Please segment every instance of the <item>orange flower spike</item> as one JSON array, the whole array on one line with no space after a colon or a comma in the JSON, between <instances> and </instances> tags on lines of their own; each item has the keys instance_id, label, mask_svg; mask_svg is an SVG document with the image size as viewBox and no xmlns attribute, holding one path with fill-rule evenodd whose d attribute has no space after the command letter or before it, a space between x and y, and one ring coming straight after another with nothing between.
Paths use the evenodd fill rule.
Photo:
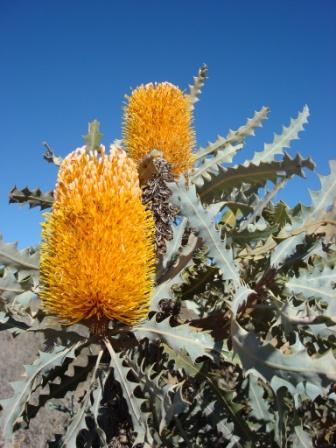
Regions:
<instances>
[{"instance_id":1,"label":"orange flower spike","mask_svg":"<svg viewBox=\"0 0 336 448\"><path fill-rule=\"evenodd\" d=\"M139 163L145 155L150 153L154 149L162 152L164 157L171 165L174 174L181 174L191 168L193 161L192 150L195 144L195 133L192 127L192 110L189 99L178 87L166 82L164 83L142 85L133 91L130 97L127 97L128 103L125 107L123 133L125 143L131 157Z\"/></svg>"},{"instance_id":2,"label":"orange flower spike","mask_svg":"<svg viewBox=\"0 0 336 448\"><path fill-rule=\"evenodd\" d=\"M151 212L145 209L141 201L141 191L135 164L127 157L125 152L112 145L110 154L106 154L102 145L99 156L97 152L87 154L85 147L77 149L66 157L61 165L56 186L53 210L42 225L41 266L41 297L44 309L48 313L56 316L71 324L90 317L116 319L127 324L132 325L147 317L154 280L155 257L154 252L154 237L155 227Z\"/></svg>"}]
</instances>

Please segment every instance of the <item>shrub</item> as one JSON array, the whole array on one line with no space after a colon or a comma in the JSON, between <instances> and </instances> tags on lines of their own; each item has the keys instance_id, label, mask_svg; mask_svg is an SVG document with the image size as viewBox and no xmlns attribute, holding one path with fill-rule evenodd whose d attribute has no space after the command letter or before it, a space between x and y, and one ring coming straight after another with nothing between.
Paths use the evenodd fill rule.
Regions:
<instances>
[{"instance_id":1,"label":"shrub","mask_svg":"<svg viewBox=\"0 0 336 448\"><path fill-rule=\"evenodd\" d=\"M14 431L29 424L42 407L80 389L81 395L69 412L69 423L64 433L55 435L49 446L72 447L142 446L147 447L327 447L336 443L335 385L336 381L335 339L336 291L335 205L336 189L336 161L330 161L330 175L320 176L321 189L311 193L312 202L309 207L299 204L291 209L282 201L276 201L276 195L294 175L303 177L304 169L315 170L314 161L299 154L291 157L285 150L303 129L310 114L307 105L274 140L241 165L232 165L233 158L267 117L269 110L265 106L238 129L193 152L193 164L190 169L190 144L193 140L190 117L177 124L164 113L151 120L143 98L141 111L125 108L125 140L108 155L103 152L98 122L90 123L84 147L63 161L48 148L44 158L60 166L55 193L13 188L9 201L52 209L43 231L41 264L38 249L17 250L17 246L0 241L1 293L0 328L10 330L14 336L29 331L44 334L46 344L34 363L26 367L26 377L12 384L14 395L4 403L3 420L5 441L10 444ZM187 100L191 113L206 78L206 66L200 69L187 95L168 84L174 95L158 99L170 111L170 98L176 108L176 93L184 108ZM134 130L144 132L144 142L162 141L163 147L132 147L130 153L137 151L136 164L125 154L128 141L139 142L139 136L126 137L129 122ZM155 111L155 94L148 103ZM164 121L164 134L157 131ZM179 161L174 168L174 153Z\"/></svg>"}]
</instances>

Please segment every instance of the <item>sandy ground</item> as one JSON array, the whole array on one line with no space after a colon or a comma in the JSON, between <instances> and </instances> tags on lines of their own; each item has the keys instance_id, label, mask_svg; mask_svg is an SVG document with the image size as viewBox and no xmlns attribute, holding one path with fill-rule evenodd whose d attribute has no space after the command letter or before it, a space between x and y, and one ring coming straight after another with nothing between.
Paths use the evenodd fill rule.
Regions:
<instances>
[{"instance_id":1,"label":"sandy ground","mask_svg":"<svg viewBox=\"0 0 336 448\"><path fill-rule=\"evenodd\" d=\"M12 394L12 389L9 382L18 380L24 372L23 364L29 364L33 362L39 349L41 348L41 340L37 334L26 334L13 338L11 334L5 330L0 333L0 399L9 398ZM29 429L22 431L18 431L11 445L5 444L0 437L0 448L43 448L47 446L47 441L55 432L62 433L64 429L64 424L66 417L63 413L53 410L49 410L45 407L40 410L35 419L32 420Z\"/></svg>"}]
</instances>

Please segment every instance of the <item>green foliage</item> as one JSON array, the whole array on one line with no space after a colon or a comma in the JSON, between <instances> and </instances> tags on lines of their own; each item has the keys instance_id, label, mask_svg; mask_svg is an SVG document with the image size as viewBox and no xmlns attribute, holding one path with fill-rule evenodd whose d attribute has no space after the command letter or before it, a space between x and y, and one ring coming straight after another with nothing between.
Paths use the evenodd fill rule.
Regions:
<instances>
[{"instance_id":1,"label":"green foliage","mask_svg":"<svg viewBox=\"0 0 336 448\"><path fill-rule=\"evenodd\" d=\"M254 189L262 187L269 181L275 183L280 179L290 178L295 175L303 176L303 168L314 169L314 165L310 158L303 160L299 154L292 160L286 153L282 161L262 162L258 164L248 163L230 168L221 167L215 176L209 178L198 190L199 195L203 203L209 204L215 202L221 201L229 193L235 188L241 187L242 182L249 184Z\"/></svg>"},{"instance_id":2,"label":"green foliage","mask_svg":"<svg viewBox=\"0 0 336 448\"><path fill-rule=\"evenodd\" d=\"M232 279L237 283L239 280L239 275L235 267L231 250L226 248L222 242L219 233L214 225L214 219L208 211L204 209L197 197L196 190L194 186L187 187L182 177L179 182L171 185L171 190L173 194L172 201L181 209L183 209L185 214L188 218L190 226L196 229L198 234L206 243L208 250L208 254L214 261L221 271L224 279Z\"/></svg>"},{"instance_id":3,"label":"green foliage","mask_svg":"<svg viewBox=\"0 0 336 448\"><path fill-rule=\"evenodd\" d=\"M231 163L233 158L240 149L242 149L245 139L249 136L254 135L254 131L257 127L261 127L263 122L267 117L269 109L264 107L259 111L255 112L253 118L247 120L247 123L234 131L230 130L226 138L218 136L215 142L211 143L210 142L206 148L199 148L195 156L196 164L195 168L191 170L191 176L193 183L199 186L202 186L204 181L203 178L208 179L210 178L210 174L217 174L220 168L223 163Z\"/></svg>"},{"instance_id":4,"label":"green foliage","mask_svg":"<svg viewBox=\"0 0 336 448\"><path fill-rule=\"evenodd\" d=\"M12 203L20 203L18 204L28 203L30 208L39 206L41 210L46 209L51 207L53 202L53 192L42 193L39 188L31 190L27 187L21 190L15 187L14 186L9 195L9 202Z\"/></svg>"},{"instance_id":5,"label":"green foliage","mask_svg":"<svg viewBox=\"0 0 336 448\"><path fill-rule=\"evenodd\" d=\"M38 359L31 365L25 366L26 372L26 378L22 381L11 383L15 395L11 398L6 400L2 400L4 411L4 417L3 432L6 443L10 443L12 437L14 424L22 424L19 420L25 412L25 409L33 392L39 387L39 375L40 375L61 364L67 356L74 356L75 347L71 346L67 348L60 346L56 346L51 353L40 352Z\"/></svg>"},{"instance_id":6,"label":"green foliage","mask_svg":"<svg viewBox=\"0 0 336 448\"><path fill-rule=\"evenodd\" d=\"M283 155L285 148L289 148L292 141L298 139L298 134L304 129L304 125L308 122L309 113L309 109L307 105L305 105L302 111L298 115L296 119L291 119L288 127L283 127L283 132L280 134L275 134L272 144L265 144L263 151L257 152L253 156L251 163L256 164L263 162L269 162L273 160L276 155Z\"/></svg>"},{"instance_id":7,"label":"green foliage","mask_svg":"<svg viewBox=\"0 0 336 448\"><path fill-rule=\"evenodd\" d=\"M13 396L3 404L4 436L9 447L14 431L29 424L46 404L61 402L75 393L74 408L66 408L70 421L63 434L56 435L49 447L110 447L114 446L161 447L316 447L333 446L336 440L335 420L336 346L336 223L333 215L336 199L336 161L330 161L330 174L320 177L321 189L311 193L312 203L308 208L300 204L291 209L275 195L295 175L304 177L304 169L314 170L315 166L311 159L297 155L293 158L284 151L303 129L310 114L306 105L295 120L250 160L240 165L230 166L234 156L268 115L268 107L261 108L245 125L195 152L195 165L189 173L168 184L171 191L171 203L178 208L179 217L172 224L172 238L157 263L156 283L148 319L132 328L112 320L102 333L90 332L86 322L67 328L43 313L38 302L39 256L37 248L22 250L0 239L0 330L11 330L14 335L28 331L45 335L45 349L31 366L26 366L26 377L13 385ZM52 205L52 194L15 188L11 193L11 201L45 208ZM196 102L206 78L206 67L202 67L190 88L191 105ZM85 140L89 150L97 149L101 138L98 122L92 122ZM274 186L262 197L260 189L270 186ZM54 155L50 149L48 159L53 162ZM140 179L149 174L139 172Z\"/></svg>"},{"instance_id":8,"label":"green foliage","mask_svg":"<svg viewBox=\"0 0 336 448\"><path fill-rule=\"evenodd\" d=\"M60 166L62 162L63 159L55 154L48 144L47 142L43 142L43 146L47 149L46 150L43 155L43 157L48 163L52 163L57 166Z\"/></svg>"},{"instance_id":9,"label":"green foliage","mask_svg":"<svg viewBox=\"0 0 336 448\"><path fill-rule=\"evenodd\" d=\"M92 151L99 150L99 147L102 136L103 136L100 131L100 123L97 120L91 121L88 126L88 133L84 136L84 140L86 145L87 151Z\"/></svg>"},{"instance_id":10,"label":"green foliage","mask_svg":"<svg viewBox=\"0 0 336 448\"><path fill-rule=\"evenodd\" d=\"M193 81L194 81L192 85L189 85L189 92L188 96L190 100L191 107L194 108L194 104L199 101L199 97L204 84L207 77L207 73L208 69L206 64L203 64L200 68L196 77L193 77Z\"/></svg>"}]
</instances>

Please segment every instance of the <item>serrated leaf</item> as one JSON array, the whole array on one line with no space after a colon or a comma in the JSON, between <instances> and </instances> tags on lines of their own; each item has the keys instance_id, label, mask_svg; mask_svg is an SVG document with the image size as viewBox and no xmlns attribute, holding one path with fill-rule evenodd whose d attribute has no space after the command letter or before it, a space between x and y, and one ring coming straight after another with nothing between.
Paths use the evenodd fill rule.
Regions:
<instances>
[{"instance_id":1,"label":"serrated leaf","mask_svg":"<svg viewBox=\"0 0 336 448\"><path fill-rule=\"evenodd\" d=\"M0 265L12 267L20 269L24 269L25 271L34 273L35 276L39 270L39 253L35 252L32 254L30 249L19 250L16 243L5 243L0 235Z\"/></svg>"},{"instance_id":2,"label":"serrated leaf","mask_svg":"<svg viewBox=\"0 0 336 448\"><path fill-rule=\"evenodd\" d=\"M288 178L286 178L275 184L273 189L269 191L265 194L264 198L260 198L260 199L256 205L254 211L248 216L247 216L246 220L242 222L241 229L246 229L251 224L255 223L255 222L262 214L264 210L267 206L277 194L280 190L282 188L283 188L288 180Z\"/></svg>"},{"instance_id":3,"label":"serrated leaf","mask_svg":"<svg viewBox=\"0 0 336 448\"><path fill-rule=\"evenodd\" d=\"M308 122L309 113L309 109L307 105L305 105L302 111L298 115L296 119L291 119L289 127L283 127L283 132L279 135L275 134L273 142L270 144L265 144L263 151L255 153L251 163L258 164L265 162L269 162L273 160L275 155L283 154L283 150L290 147L291 141L298 139L298 134L304 129L304 125Z\"/></svg>"},{"instance_id":4,"label":"serrated leaf","mask_svg":"<svg viewBox=\"0 0 336 448\"><path fill-rule=\"evenodd\" d=\"M189 301L195 304L194 296L204 291L207 284L213 282L215 277L218 273L218 269L212 266L205 265L201 272L195 272L195 274L184 279L184 283L181 287L182 299L184 303Z\"/></svg>"},{"instance_id":5,"label":"serrated leaf","mask_svg":"<svg viewBox=\"0 0 336 448\"><path fill-rule=\"evenodd\" d=\"M155 369L155 364L146 366L146 360L140 360L141 358L138 351L133 351L132 354L129 350L125 355L126 362L132 369L132 371L145 394L151 405L152 419L158 434L160 431L161 422L165 420L167 415L166 409L167 401L166 396L170 393L171 388L166 381L162 379L162 374L164 371L157 373ZM167 425L171 422L166 421ZM144 418L147 416L143 413Z\"/></svg>"},{"instance_id":6,"label":"serrated leaf","mask_svg":"<svg viewBox=\"0 0 336 448\"><path fill-rule=\"evenodd\" d=\"M196 189L193 184L187 190L182 176L177 184L168 184L173 194L171 201L180 209L182 213L188 220L191 226L196 229L203 240L208 249L208 256L212 258L221 272L224 279L232 279L238 285L240 280L239 277L239 272L234 262L232 250L225 247L225 242L221 240L220 234L215 228L213 219L205 208L204 209L196 195Z\"/></svg>"},{"instance_id":7,"label":"serrated leaf","mask_svg":"<svg viewBox=\"0 0 336 448\"><path fill-rule=\"evenodd\" d=\"M162 419L160 423L159 433L161 434L164 429L170 424L174 417L179 415L186 411L189 407L189 403L184 400L182 394L182 383L177 384L169 386L167 393L165 393L164 398L162 405ZM185 439L188 437L185 432L183 439Z\"/></svg>"},{"instance_id":8,"label":"serrated leaf","mask_svg":"<svg viewBox=\"0 0 336 448\"><path fill-rule=\"evenodd\" d=\"M191 182L201 188L206 180L211 180L211 176L216 176L220 171L221 165L225 163L231 163L234 156L244 146L241 144L237 145L225 144L225 147L222 149L217 151L215 157L205 159L200 166L192 169L190 177Z\"/></svg>"},{"instance_id":9,"label":"serrated leaf","mask_svg":"<svg viewBox=\"0 0 336 448\"><path fill-rule=\"evenodd\" d=\"M49 191L44 193L38 188L31 190L27 187L21 190L14 186L9 195L9 203L17 203L21 204L28 203L30 208L38 207L42 210L49 208L52 206L54 198L53 195L53 191Z\"/></svg>"},{"instance_id":10,"label":"serrated leaf","mask_svg":"<svg viewBox=\"0 0 336 448\"><path fill-rule=\"evenodd\" d=\"M282 228L287 224L291 224L291 220L289 214L289 209L287 205L281 200L275 205L271 204L270 203L268 208L264 210L263 214L266 218L268 222L274 225L279 225L281 229Z\"/></svg>"},{"instance_id":11,"label":"serrated leaf","mask_svg":"<svg viewBox=\"0 0 336 448\"><path fill-rule=\"evenodd\" d=\"M311 208L301 207L300 211L292 218L292 224L287 224L278 235L280 238L288 238L278 245L271 258L271 264L275 267L279 266L285 259L295 252L295 249L298 244L302 244L305 238L305 233L313 233L317 231L321 224L321 215L332 205L335 200L336 194L336 161L330 161L330 175L321 177L321 190L318 192L313 192L311 193L313 205Z\"/></svg>"},{"instance_id":12,"label":"serrated leaf","mask_svg":"<svg viewBox=\"0 0 336 448\"><path fill-rule=\"evenodd\" d=\"M299 277L293 277L286 282L286 286L288 289L296 294L301 294L308 299L312 297L320 297L328 302L333 299L336 299L336 290L333 286L336 282L336 270L329 267L326 265L322 271L316 268L311 271L307 271L301 270Z\"/></svg>"},{"instance_id":13,"label":"serrated leaf","mask_svg":"<svg viewBox=\"0 0 336 448\"><path fill-rule=\"evenodd\" d=\"M201 238L196 236L192 230L189 235L187 243L180 248L178 255L174 263L169 266L165 271L160 265L157 267L156 278L159 287L165 282L170 279L176 279L176 283L180 284L179 276L188 268L190 268L194 263L193 258L197 250L202 248L203 244Z\"/></svg>"},{"instance_id":14,"label":"serrated leaf","mask_svg":"<svg viewBox=\"0 0 336 448\"><path fill-rule=\"evenodd\" d=\"M217 154L217 152L223 149L230 144L242 144L247 137L255 135L254 132L255 129L262 126L262 122L266 119L270 108L264 107L260 110L255 112L253 117L248 119L245 125L236 130L230 130L226 137L218 136L215 142L211 143L210 142L206 148L199 148L195 156L195 160L199 160L212 154ZM229 163L228 160L224 162Z\"/></svg>"},{"instance_id":15,"label":"serrated leaf","mask_svg":"<svg viewBox=\"0 0 336 448\"><path fill-rule=\"evenodd\" d=\"M112 360L115 380L119 383L123 391L123 396L127 402L128 408L132 421L134 431L137 432L136 439L133 443L133 446L138 443L144 443L149 435L150 437L141 407L145 400L136 397L134 391L139 385L127 379L127 376L130 370L130 366L124 366L123 354L115 352L110 342L106 338L105 343Z\"/></svg>"},{"instance_id":16,"label":"serrated leaf","mask_svg":"<svg viewBox=\"0 0 336 448\"><path fill-rule=\"evenodd\" d=\"M321 356L310 357L306 349L298 340L292 348L292 354L285 354L270 344L262 344L257 335L252 332L248 332L239 325L237 321L233 319L231 328L232 332L232 341L235 352L239 355L245 370L253 368L259 372L266 380L270 381L274 375L284 379L295 385L303 381L308 381L321 388L327 386L332 382L336 382L336 360L331 351Z\"/></svg>"},{"instance_id":17,"label":"serrated leaf","mask_svg":"<svg viewBox=\"0 0 336 448\"><path fill-rule=\"evenodd\" d=\"M336 337L336 325L327 325L323 323L322 324L318 324L313 322L311 325L306 325L309 332L310 333L316 337L320 339L328 339L332 335L335 339Z\"/></svg>"},{"instance_id":18,"label":"serrated leaf","mask_svg":"<svg viewBox=\"0 0 336 448\"><path fill-rule=\"evenodd\" d=\"M239 308L244 304L245 304L248 297L255 292L247 286L245 285L241 285L235 292L232 300L231 309L232 312L234 317L235 317Z\"/></svg>"},{"instance_id":19,"label":"serrated leaf","mask_svg":"<svg viewBox=\"0 0 336 448\"><path fill-rule=\"evenodd\" d=\"M94 368L88 385L85 391L85 395L82 401L80 406L77 410L70 423L60 443L60 448L77 448L76 440L79 432L83 429L87 429L86 420L86 414L87 414L90 402L90 394L94 387L95 387L97 371L103 354L103 350L102 349L97 358L96 363Z\"/></svg>"},{"instance_id":20,"label":"serrated leaf","mask_svg":"<svg viewBox=\"0 0 336 448\"><path fill-rule=\"evenodd\" d=\"M233 448L241 448L239 441L239 437L235 433L235 428L233 423L228 421L228 419L223 416L217 400L212 401L202 410L203 414L209 418L213 426L216 426L218 432L222 433L225 439L230 441L229 447Z\"/></svg>"},{"instance_id":21,"label":"serrated leaf","mask_svg":"<svg viewBox=\"0 0 336 448\"><path fill-rule=\"evenodd\" d=\"M105 385L110 373L109 371L112 367L112 363L110 363L109 370L105 369L98 372L99 380L98 386L93 390L91 394L92 400L92 405L91 410L93 418L95 422L96 428L102 443L107 444L106 435L103 429L100 425L98 417L99 417L101 408Z\"/></svg>"},{"instance_id":22,"label":"serrated leaf","mask_svg":"<svg viewBox=\"0 0 336 448\"><path fill-rule=\"evenodd\" d=\"M127 352L125 356L128 365L132 367L132 370L141 386L151 404L152 417L151 420L160 436L163 429L167 428L173 419L175 417L188 409L189 405L183 398L181 392L181 382L177 385L173 384L168 384L167 379L164 378L165 370L157 373L155 369L155 365L145 366L146 360L139 365L139 355L133 352L132 356ZM151 444L146 446L153 446L153 439L148 439L149 432L146 437ZM147 416L142 412L144 418ZM162 442L160 437L160 443Z\"/></svg>"},{"instance_id":23,"label":"serrated leaf","mask_svg":"<svg viewBox=\"0 0 336 448\"><path fill-rule=\"evenodd\" d=\"M208 68L206 64L203 64L198 71L197 77L193 77L194 83L191 85L189 85L189 94L187 95L189 99L192 110L194 108L194 104L199 101L199 97L205 81L207 77Z\"/></svg>"},{"instance_id":24,"label":"serrated leaf","mask_svg":"<svg viewBox=\"0 0 336 448\"><path fill-rule=\"evenodd\" d=\"M309 191L312 199L312 205L311 218L319 218L321 213L325 212L333 205L336 199L336 160L329 160L330 174L326 176L319 175L321 187L320 191Z\"/></svg>"},{"instance_id":25,"label":"serrated leaf","mask_svg":"<svg viewBox=\"0 0 336 448\"><path fill-rule=\"evenodd\" d=\"M199 374L202 367L202 363L194 363L186 351L182 349L177 351L169 346L169 345L164 343L162 344L164 351L164 353L168 355L168 359L174 361L175 366L175 370L184 370L187 375L194 377Z\"/></svg>"},{"instance_id":26,"label":"serrated leaf","mask_svg":"<svg viewBox=\"0 0 336 448\"><path fill-rule=\"evenodd\" d=\"M163 256L162 263L163 268L166 269L168 265L172 263L178 254L181 248L182 240L187 224L187 219L184 218L181 223L177 226L172 226L173 235L172 239L166 242L166 251Z\"/></svg>"},{"instance_id":27,"label":"serrated leaf","mask_svg":"<svg viewBox=\"0 0 336 448\"><path fill-rule=\"evenodd\" d=\"M275 183L280 179L290 177L294 175L303 176L303 169L306 168L312 170L316 167L310 158L304 159L299 154L293 159L286 153L282 161L271 161L261 162L257 164L253 162L245 162L244 164L228 168L220 167L216 173L210 175L201 185L197 184L197 191L203 203L208 204L224 200L229 193L236 188L239 188L243 182L248 184L256 188L264 187L268 181Z\"/></svg>"},{"instance_id":28,"label":"serrated leaf","mask_svg":"<svg viewBox=\"0 0 336 448\"><path fill-rule=\"evenodd\" d=\"M150 444L146 443L143 445L149 448L153 445L153 436L155 441L161 445L161 434L163 429L167 429L173 418L185 411L188 407L188 403L183 400L181 393L181 382L177 384L168 382L166 376L167 371L163 370L158 373L154 363L147 365L148 360L142 358L137 351L129 352L126 353L124 358L132 369L133 374L138 382L141 389L148 400L152 414L141 412L146 425L149 417L151 420L151 425L158 431L152 435L147 430L147 439Z\"/></svg>"},{"instance_id":29,"label":"serrated leaf","mask_svg":"<svg viewBox=\"0 0 336 448\"><path fill-rule=\"evenodd\" d=\"M6 270L3 275L0 279L0 297L7 301L11 300L12 299L16 296L23 293L25 291L24 290L21 285L17 280L15 276L11 270Z\"/></svg>"},{"instance_id":30,"label":"serrated leaf","mask_svg":"<svg viewBox=\"0 0 336 448\"><path fill-rule=\"evenodd\" d=\"M186 373L192 377L199 376L203 378L217 398L217 403L221 404L234 422L237 427L238 431L246 436L251 436L248 426L241 420L239 414L241 407L238 403L233 401L234 397L234 393L233 391L218 387L216 379L203 370L203 363L194 363L185 351L183 350L178 351L166 344L163 344L165 354L167 354L170 360L174 360L176 370L183 369Z\"/></svg>"},{"instance_id":31,"label":"serrated leaf","mask_svg":"<svg viewBox=\"0 0 336 448\"><path fill-rule=\"evenodd\" d=\"M176 275L171 278L169 278L158 285L157 285L151 298L150 307L150 311L160 311L159 305L161 300L165 298L173 298L174 294L171 287L180 285L183 283L183 279L178 271Z\"/></svg>"},{"instance_id":32,"label":"serrated leaf","mask_svg":"<svg viewBox=\"0 0 336 448\"><path fill-rule=\"evenodd\" d=\"M5 403L3 413L4 417L3 432L6 442L10 443L13 435L13 428L16 422L23 413L31 394L38 385L37 381L38 375L49 370L55 366L60 365L66 357L73 357L78 344L67 348L60 346L55 346L51 352L40 352L39 358L31 365L25 367L27 378L21 381L17 381L11 384L14 390L14 395L12 398L1 401Z\"/></svg>"},{"instance_id":33,"label":"serrated leaf","mask_svg":"<svg viewBox=\"0 0 336 448\"><path fill-rule=\"evenodd\" d=\"M270 261L270 265L275 268L280 266L287 259L295 253L297 246L303 243L305 239L305 233L301 233L286 239L277 245L272 253Z\"/></svg>"},{"instance_id":34,"label":"serrated leaf","mask_svg":"<svg viewBox=\"0 0 336 448\"><path fill-rule=\"evenodd\" d=\"M243 143L247 137L255 135L255 129L261 127L264 120L266 119L269 112L269 108L264 106L259 111L255 111L253 118L248 118L246 124L242 126L237 130L230 130L226 138L228 142L233 143Z\"/></svg>"},{"instance_id":35,"label":"serrated leaf","mask_svg":"<svg viewBox=\"0 0 336 448\"><path fill-rule=\"evenodd\" d=\"M248 377L249 379L249 390L248 395L250 400L249 403L251 407L251 413L257 420L261 420L265 422L273 421L273 417L269 410L270 407L267 401L265 400L264 395L265 391L261 384L259 379L251 372Z\"/></svg>"},{"instance_id":36,"label":"serrated leaf","mask_svg":"<svg viewBox=\"0 0 336 448\"><path fill-rule=\"evenodd\" d=\"M200 331L199 329L186 324L171 327L170 322L170 317L160 322L156 321L155 315L153 318L133 328L133 331L137 338L142 339L146 337L150 339L156 339L158 338L167 344L176 351L185 350L193 361L202 356L212 357L212 353L216 350L216 344L210 332Z\"/></svg>"},{"instance_id":37,"label":"serrated leaf","mask_svg":"<svg viewBox=\"0 0 336 448\"><path fill-rule=\"evenodd\" d=\"M328 304L328 311L327 315L336 319L336 290L334 286L336 283L336 270L325 266L322 271L316 268L310 272L301 270L299 277L294 277L288 280L285 284L288 290L295 294L301 294L305 299L316 298L320 298Z\"/></svg>"},{"instance_id":38,"label":"serrated leaf","mask_svg":"<svg viewBox=\"0 0 336 448\"><path fill-rule=\"evenodd\" d=\"M85 381L93 368L97 357L84 355L85 349L78 353L76 351L76 356L73 358L68 358L59 366L54 367L50 371L46 372L42 375L40 388L45 388L46 385L48 390L45 390L40 391L37 404L28 403L26 411L23 415L24 420L29 424L30 420L34 418L41 408L54 399L60 399L65 397L68 392L76 390L79 384Z\"/></svg>"},{"instance_id":39,"label":"serrated leaf","mask_svg":"<svg viewBox=\"0 0 336 448\"><path fill-rule=\"evenodd\" d=\"M215 405L217 417L218 418L221 414L225 416L229 415L230 419L234 424L234 433L238 434L244 437L245 440L255 441L255 437L252 431L250 431L249 427L241 415L242 406L238 402L234 400L236 397L236 391L227 389L219 386L220 380L216 381L215 377L206 376L207 386L205 389L206 395L206 400L201 400L204 404L212 400L212 396L216 397ZM225 431L223 434L229 435L229 431ZM239 437L234 437L234 440L238 441ZM213 420L217 421L216 416ZM236 444L231 446L237 446Z\"/></svg>"}]
</instances>

